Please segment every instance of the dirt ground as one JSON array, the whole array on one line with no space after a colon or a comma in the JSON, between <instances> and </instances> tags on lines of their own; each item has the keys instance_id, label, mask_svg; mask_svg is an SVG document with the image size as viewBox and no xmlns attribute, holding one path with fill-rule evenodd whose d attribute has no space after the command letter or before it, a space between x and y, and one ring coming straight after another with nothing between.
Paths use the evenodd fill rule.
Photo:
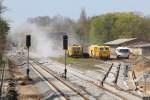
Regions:
<instances>
[{"instance_id":1,"label":"dirt ground","mask_svg":"<svg viewBox=\"0 0 150 100\"><path fill-rule=\"evenodd\" d=\"M27 85L23 86L21 85L17 85L16 90L18 91L19 95L18 99L21 100L40 100L40 97L37 92L38 91L36 87L32 85Z\"/></svg>"},{"instance_id":2,"label":"dirt ground","mask_svg":"<svg viewBox=\"0 0 150 100\"><path fill-rule=\"evenodd\" d=\"M89 59L81 58L74 58L68 57L67 60L67 65L70 65L68 66L73 67L79 69L83 71L85 71L85 69L88 70L95 70L99 68L95 67L95 65L103 64L105 62L103 60L97 59L87 58ZM55 61L57 61L64 64L64 57L57 57L59 58L55 57L51 58L53 57L49 58Z\"/></svg>"},{"instance_id":3,"label":"dirt ground","mask_svg":"<svg viewBox=\"0 0 150 100\"><path fill-rule=\"evenodd\" d=\"M13 74L15 78L15 80L17 80L16 86L16 90L18 94L18 100L40 100L39 92L38 91L37 86L36 88L33 84L32 85L33 81L27 81L26 76L22 74L19 68L19 67L17 67L13 69Z\"/></svg>"},{"instance_id":4,"label":"dirt ground","mask_svg":"<svg viewBox=\"0 0 150 100\"><path fill-rule=\"evenodd\" d=\"M145 72L150 73L150 59L143 58L139 58L139 60L138 58L134 67L133 68L134 73L135 71L135 75L137 78L143 75ZM145 80L147 81L143 80L140 82L139 81L139 86L138 86L140 91L145 92L146 91L145 95L146 94L150 96L150 77L149 77Z\"/></svg>"},{"instance_id":5,"label":"dirt ground","mask_svg":"<svg viewBox=\"0 0 150 100\"><path fill-rule=\"evenodd\" d=\"M136 66L135 64L133 71L134 69L136 77L140 77L142 75L146 72L150 72L150 66L145 66L142 64L137 64Z\"/></svg>"}]
</instances>

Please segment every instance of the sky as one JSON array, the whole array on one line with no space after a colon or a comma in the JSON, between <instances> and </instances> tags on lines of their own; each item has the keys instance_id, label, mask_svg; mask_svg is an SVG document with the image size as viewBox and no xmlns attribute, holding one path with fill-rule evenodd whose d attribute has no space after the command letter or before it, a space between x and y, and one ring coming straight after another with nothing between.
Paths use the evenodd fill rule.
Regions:
<instances>
[{"instance_id":1,"label":"sky","mask_svg":"<svg viewBox=\"0 0 150 100\"><path fill-rule=\"evenodd\" d=\"M129 11L140 12L144 14L145 15L150 15L150 0L4 0L3 6L4 5L9 9L4 13L4 17L9 20L9 22L13 25L21 24L22 23L26 21L27 19L28 18L40 16L51 16L60 15L72 18L73 19L78 19L80 15L81 8L85 8L88 16L93 16L102 14L110 12L120 12Z\"/></svg>"}]
</instances>

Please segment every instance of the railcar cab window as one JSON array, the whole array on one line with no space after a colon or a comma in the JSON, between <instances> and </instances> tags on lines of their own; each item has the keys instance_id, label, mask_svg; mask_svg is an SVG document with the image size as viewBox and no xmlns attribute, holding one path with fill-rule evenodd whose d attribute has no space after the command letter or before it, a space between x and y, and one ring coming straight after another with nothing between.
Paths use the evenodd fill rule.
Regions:
<instances>
[{"instance_id":1,"label":"railcar cab window","mask_svg":"<svg viewBox=\"0 0 150 100\"><path fill-rule=\"evenodd\" d=\"M107 47L104 49L108 51L110 49Z\"/></svg>"},{"instance_id":2,"label":"railcar cab window","mask_svg":"<svg viewBox=\"0 0 150 100\"><path fill-rule=\"evenodd\" d=\"M104 48L100 48L100 51L104 51Z\"/></svg>"},{"instance_id":3,"label":"railcar cab window","mask_svg":"<svg viewBox=\"0 0 150 100\"><path fill-rule=\"evenodd\" d=\"M81 49L79 48L73 48L73 50L78 51Z\"/></svg>"}]
</instances>

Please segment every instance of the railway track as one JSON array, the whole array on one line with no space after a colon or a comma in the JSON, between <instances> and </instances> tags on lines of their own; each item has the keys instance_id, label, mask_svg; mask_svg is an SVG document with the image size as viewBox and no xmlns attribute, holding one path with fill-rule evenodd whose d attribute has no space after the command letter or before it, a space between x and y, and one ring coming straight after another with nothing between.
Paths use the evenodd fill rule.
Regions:
<instances>
[{"instance_id":1,"label":"railway track","mask_svg":"<svg viewBox=\"0 0 150 100\"><path fill-rule=\"evenodd\" d=\"M72 71L70 72L76 72L74 73L69 73L73 75L74 75L74 76L79 78L90 83L91 84L92 84L100 88L113 94L119 97L120 98L122 98L124 100L128 100L129 96L134 99L139 100L143 99L142 98L142 97L131 92L126 90L124 90L120 88L115 85L110 84L106 82L104 82L104 86L103 87L99 84L101 81L102 80L98 80L90 76L86 75L84 75L84 74L72 69L73 68L70 68L68 69ZM81 76L76 75L75 73L81 74L79 75ZM42 65L42 66L47 67L47 66ZM82 76L84 77L81 77Z\"/></svg>"},{"instance_id":2,"label":"railway track","mask_svg":"<svg viewBox=\"0 0 150 100\"><path fill-rule=\"evenodd\" d=\"M120 71L122 66L121 62L120 64L117 65L119 66L112 66L114 65L113 62L110 68L109 67L110 71L109 69L108 73L105 74L104 79L108 77L109 74L113 74L115 77L115 78L110 84L109 80L108 83L106 79L106 81L104 80L101 81L101 84L103 82L108 85L113 87L121 91L123 91L129 94L134 96L135 97L140 98L138 99L142 99L142 96L139 95L132 92L132 90L128 89L120 88L123 87L118 85L120 84L117 84L119 80L120 74L121 74ZM115 70L115 72L113 71L110 70ZM97 80L96 78L95 80ZM121 79L120 80L121 82Z\"/></svg>"},{"instance_id":3,"label":"railway track","mask_svg":"<svg viewBox=\"0 0 150 100\"><path fill-rule=\"evenodd\" d=\"M75 76L90 83L98 87L99 88L101 88L119 97L123 99L124 100L128 100L126 97L127 96L124 96L127 95L128 96L129 93L131 95L136 98L139 98L135 100L142 99L142 97L140 97L140 96L133 93L129 91L123 89L117 86L116 84L114 85L111 84L106 82L103 82L103 86L100 84L99 86L99 81L101 84L100 80L94 79L94 80L93 79L93 78L94 77L87 76L85 77L89 78L89 79L85 79L78 76L74 74L74 76ZM118 94L117 93L112 91L111 89L112 89L115 89L113 90L118 91L118 93L120 92L120 94ZM112 88L110 89L107 88L107 87L111 87ZM92 82L89 80L93 80ZM123 95L121 94L125 94L125 95Z\"/></svg>"},{"instance_id":4,"label":"railway track","mask_svg":"<svg viewBox=\"0 0 150 100\"><path fill-rule=\"evenodd\" d=\"M126 93L133 96L134 97L138 99L142 99L142 97L136 94L135 94L129 90L126 90L122 88L117 85L118 75L119 77L119 72L121 64L118 65L118 67L112 65L115 65L113 64L112 64L109 69L108 71L109 72L105 74L103 79L106 79L104 80L99 80L93 77L86 75L82 74L84 73L79 73L91 79L88 80L92 80L93 79L92 83L95 83L93 84L99 86L97 87L102 87L103 85L103 88L107 90L107 91L111 91L110 90L106 88L109 87L109 86L117 90L119 91L117 92L122 92L126 94ZM111 82L114 84L112 84L106 81L107 78L110 73L117 74L115 76L115 80ZM117 71L116 69L116 73L111 72L112 68L113 68L116 67ZM121 96L115 93L113 93L123 98L124 97L126 96ZM80 72L75 71L78 73ZM104 85L101 84L102 82L103 84ZM107 86L104 86L105 84ZM71 70L73 70L72 68ZM100 86L99 84L100 82Z\"/></svg>"},{"instance_id":5,"label":"railway track","mask_svg":"<svg viewBox=\"0 0 150 100\"><path fill-rule=\"evenodd\" d=\"M57 76L52 73L43 67L42 66L41 64L37 62L32 60L34 63L30 63L32 67L32 69L38 73L39 74L41 74L39 75L45 79L43 80L46 80L48 84L52 86L56 92L57 91L63 98L63 99L70 100L89 100L87 97L82 94L77 90L71 86L67 84L67 83L62 80Z\"/></svg>"},{"instance_id":6,"label":"railway track","mask_svg":"<svg viewBox=\"0 0 150 100\"><path fill-rule=\"evenodd\" d=\"M100 82L101 82L101 80L98 80L92 77L79 72L70 68L68 69L72 71L69 74L71 74L74 75L76 77L80 78L80 79L85 81L93 85L98 87L98 88L100 88L124 100L128 100L128 96L131 96L132 97L132 99L141 100L142 98L139 96L138 95L134 95L133 93L126 91L121 90L116 87L116 86L114 86L112 84L109 84L110 83L104 82L104 86L102 87L102 86L100 86ZM72 100L70 97L69 98L67 94L64 94L64 92L61 93L62 89L60 89L58 88L58 89L56 89L57 88L57 86L54 86L55 84L52 83L52 84L51 84L48 82L48 79L46 79L46 77L43 76L42 73L39 70L37 71L42 77L44 77L44 79L47 81L47 83L49 83L53 87L54 87L57 92L59 92L61 94L63 98L67 100L71 99ZM50 71L56 72L54 70L50 69L48 67L44 65L44 63L41 63L38 61L34 59L34 60L32 59L32 60L37 66L40 66L41 70L45 70L45 72L49 73ZM82 98L83 100L88 100L88 98L84 96L84 97L81 96L82 94L80 94L80 92L76 92L74 90L77 90L73 88L74 90L71 91L74 91L77 95L79 95L80 97L79 98ZM80 76L76 75L75 73L81 74ZM57 77L58 79L60 79L60 77ZM34 68L34 70L38 70ZM31 67L34 67L35 65ZM63 68L61 64L61 67ZM75 72L75 73L72 73L72 72ZM48 70L46 68L48 68ZM83 76L83 77L80 77ZM45 68L43 69L43 68ZM108 88L108 87L110 87ZM39 71L39 72L38 71ZM52 74L52 73L51 73ZM53 76L54 77L54 76ZM49 80L50 81L50 80ZM52 85L53 84L53 85ZM76 99L75 100L76 100Z\"/></svg>"},{"instance_id":7,"label":"railway track","mask_svg":"<svg viewBox=\"0 0 150 100\"><path fill-rule=\"evenodd\" d=\"M116 87L111 85L104 82L104 87L102 87L99 83L100 80L92 79L94 78L86 75L86 76L82 73L78 73L80 72L74 71L77 73L82 74L79 76L73 73L69 73L71 74L78 78L80 78L80 79L85 81L95 86L108 92L111 93L116 96L124 100L129 100L123 95L118 94L115 92L114 91L120 92L121 91L119 89L116 89ZM45 68L48 66L41 65ZM109 89L105 87L109 87L108 86L112 88L110 89ZM124 94L128 95L126 94L129 94L125 92ZM110 90L112 89L115 91ZM123 92L122 90L121 93L122 92ZM38 61L37 60L37 62L38 62ZM49 68L49 70L50 70L50 69ZM72 69L72 71L73 71L73 70ZM81 76L82 76L82 77L81 78Z\"/></svg>"}]
</instances>

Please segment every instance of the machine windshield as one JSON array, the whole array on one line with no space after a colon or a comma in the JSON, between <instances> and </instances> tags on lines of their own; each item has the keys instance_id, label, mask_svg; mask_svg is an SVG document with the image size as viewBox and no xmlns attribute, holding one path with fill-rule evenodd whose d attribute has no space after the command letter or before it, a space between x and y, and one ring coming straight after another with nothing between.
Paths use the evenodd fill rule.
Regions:
<instances>
[{"instance_id":1,"label":"machine windshield","mask_svg":"<svg viewBox=\"0 0 150 100\"><path fill-rule=\"evenodd\" d=\"M129 52L129 49L119 49L118 51L120 52L127 53Z\"/></svg>"},{"instance_id":2,"label":"machine windshield","mask_svg":"<svg viewBox=\"0 0 150 100\"><path fill-rule=\"evenodd\" d=\"M74 51L80 51L80 48L78 46L77 48L73 48Z\"/></svg>"},{"instance_id":3,"label":"machine windshield","mask_svg":"<svg viewBox=\"0 0 150 100\"><path fill-rule=\"evenodd\" d=\"M100 48L100 51L104 51L104 48Z\"/></svg>"},{"instance_id":4,"label":"machine windshield","mask_svg":"<svg viewBox=\"0 0 150 100\"><path fill-rule=\"evenodd\" d=\"M107 48L106 46L105 50L109 50L108 46Z\"/></svg>"}]
</instances>

